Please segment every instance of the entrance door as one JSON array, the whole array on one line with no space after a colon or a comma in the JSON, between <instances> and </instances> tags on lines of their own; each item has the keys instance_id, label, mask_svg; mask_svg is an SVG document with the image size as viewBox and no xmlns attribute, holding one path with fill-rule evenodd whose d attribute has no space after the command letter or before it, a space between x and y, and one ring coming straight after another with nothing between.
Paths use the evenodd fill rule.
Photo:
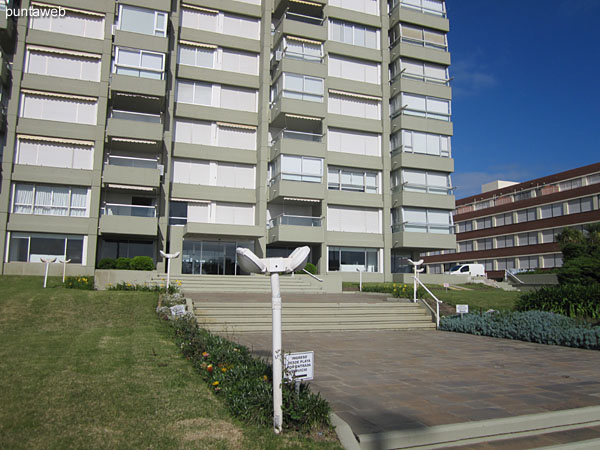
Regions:
<instances>
[{"instance_id":1,"label":"entrance door","mask_svg":"<svg viewBox=\"0 0 600 450\"><path fill-rule=\"evenodd\" d=\"M239 242L205 241L194 241L186 240L183 242L182 267L182 274L189 274L231 275L243 274L237 264L236 251L237 246L253 249L253 243L249 241Z\"/></svg>"},{"instance_id":2,"label":"entrance door","mask_svg":"<svg viewBox=\"0 0 600 450\"><path fill-rule=\"evenodd\" d=\"M217 242L202 242L202 256L203 262L201 274L220 275L225 274L225 248L223 243Z\"/></svg>"}]
</instances>

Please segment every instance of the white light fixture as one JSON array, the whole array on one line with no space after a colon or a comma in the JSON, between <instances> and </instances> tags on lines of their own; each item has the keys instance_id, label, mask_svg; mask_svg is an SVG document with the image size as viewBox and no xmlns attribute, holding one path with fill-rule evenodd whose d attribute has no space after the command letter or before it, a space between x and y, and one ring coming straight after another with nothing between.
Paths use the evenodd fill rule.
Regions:
<instances>
[{"instance_id":1,"label":"white light fixture","mask_svg":"<svg viewBox=\"0 0 600 450\"><path fill-rule=\"evenodd\" d=\"M305 246L296 248L287 258L260 258L247 248L236 248L237 260L240 267L246 272L264 274L269 273L271 278L272 298L272 357L273 399L273 424L275 433L279 434L282 429L282 341L281 310L282 304L280 291L279 274L292 272L303 269L306 265L311 247Z\"/></svg>"},{"instance_id":2,"label":"white light fixture","mask_svg":"<svg viewBox=\"0 0 600 450\"><path fill-rule=\"evenodd\" d=\"M65 281L66 269L66 265L71 262L71 259L66 260L66 259L62 261L58 261L61 262L63 265L63 275L62 279L63 285Z\"/></svg>"},{"instance_id":3,"label":"white light fixture","mask_svg":"<svg viewBox=\"0 0 600 450\"><path fill-rule=\"evenodd\" d=\"M415 262L408 258L408 262L412 265L413 265L414 272L413 287L413 302L417 303L417 283L418 273L424 272L424 268L419 269L418 267L422 264L423 264L424 260L420 259L421 260Z\"/></svg>"},{"instance_id":4,"label":"white light fixture","mask_svg":"<svg viewBox=\"0 0 600 450\"><path fill-rule=\"evenodd\" d=\"M43 287L46 288L47 284L48 271L49 265L50 264L56 261L57 258L55 257L51 258L47 258L49 259L41 258L40 257L40 261L43 263L45 263L45 270L44 283Z\"/></svg>"},{"instance_id":5,"label":"white light fixture","mask_svg":"<svg viewBox=\"0 0 600 450\"><path fill-rule=\"evenodd\" d=\"M168 294L168 292L170 281L170 271L171 259L176 258L180 255L180 251L173 254L168 254L160 250L160 254L162 257L167 259L167 277L166 290Z\"/></svg>"}]
</instances>

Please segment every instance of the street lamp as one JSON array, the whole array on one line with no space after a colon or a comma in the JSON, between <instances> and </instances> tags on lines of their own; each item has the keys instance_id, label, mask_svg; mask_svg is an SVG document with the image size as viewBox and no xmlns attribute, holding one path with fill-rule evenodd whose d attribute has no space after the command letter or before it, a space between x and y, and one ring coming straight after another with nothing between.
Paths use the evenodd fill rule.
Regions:
<instances>
[{"instance_id":1,"label":"street lamp","mask_svg":"<svg viewBox=\"0 0 600 450\"><path fill-rule=\"evenodd\" d=\"M408 258L408 262L412 265L413 265L414 272L413 285L413 289L414 293L413 294L413 302L417 303L417 285L418 273L424 272L424 268L419 269L418 266L420 266L424 261L423 259L419 259L421 260L415 262Z\"/></svg>"},{"instance_id":2,"label":"street lamp","mask_svg":"<svg viewBox=\"0 0 600 450\"><path fill-rule=\"evenodd\" d=\"M58 261L61 262L63 265L63 275L62 279L63 285L65 281L66 269L66 264L70 263L71 261L71 259L66 260L66 259L62 261Z\"/></svg>"},{"instance_id":3,"label":"street lamp","mask_svg":"<svg viewBox=\"0 0 600 450\"><path fill-rule=\"evenodd\" d=\"M170 281L170 271L171 259L176 258L180 255L180 251L172 254L168 254L160 250L160 254L162 257L167 259L167 276L166 289L168 294L168 292Z\"/></svg>"},{"instance_id":4,"label":"street lamp","mask_svg":"<svg viewBox=\"0 0 600 450\"><path fill-rule=\"evenodd\" d=\"M280 290L279 274L292 272L303 269L307 262L310 251L310 246L297 247L287 258L260 258L247 248L236 248L238 263L243 270L251 273L270 274L272 293L272 362L273 394L273 423L275 433L279 434L282 429L282 337L281 310L282 304Z\"/></svg>"},{"instance_id":5,"label":"street lamp","mask_svg":"<svg viewBox=\"0 0 600 450\"><path fill-rule=\"evenodd\" d=\"M47 258L49 259L41 258L40 257L40 261L44 263L45 263L45 272L44 283L43 287L46 288L47 283L47 279L48 275L49 264L55 262L57 258L55 257L51 258Z\"/></svg>"}]
</instances>

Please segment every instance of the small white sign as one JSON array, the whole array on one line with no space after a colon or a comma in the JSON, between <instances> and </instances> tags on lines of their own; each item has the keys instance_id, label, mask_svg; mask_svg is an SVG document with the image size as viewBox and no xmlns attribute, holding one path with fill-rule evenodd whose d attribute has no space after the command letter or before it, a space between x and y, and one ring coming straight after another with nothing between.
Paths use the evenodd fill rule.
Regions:
<instances>
[{"instance_id":1,"label":"small white sign","mask_svg":"<svg viewBox=\"0 0 600 450\"><path fill-rule=\"evenodd\" d=\"M178 305L176 305L172 307L170 307L171 314L174 316L181 316L185 315L186 310L186 306L182 304Z\"/></svg>"},{"instance_id":2,"label":"small white sign","mask_svg":"<svg viewBox=\"0 0 600 450\"><path fill-rule=\"evenodd\" d=\"M314 354L313 350L308 352L288 353L284 354L284 366L286 379L296 381L313 380L314 372Z\"/></svg>"},{"instance_id":3,"label":"small white sign","mask_svg":"<svg viewBox=\"0 0 600 450\"><path fill-rule=\"evenodd\" d=\"M443 287L447 289L448 287L449 289L450 284L448 283L443 283Z\"/></svg>"},{"instance_id":4,"label":"small white sign","mask_svg":"<svg viewBox=\"0 0 600 450\"><path fill-rule=\"evenodd\" d=\"M459 314L467 314L469 311L469 305L467 304L458 305L457 303L456 308L456 313Z\"/></svg>"}]
</instances>

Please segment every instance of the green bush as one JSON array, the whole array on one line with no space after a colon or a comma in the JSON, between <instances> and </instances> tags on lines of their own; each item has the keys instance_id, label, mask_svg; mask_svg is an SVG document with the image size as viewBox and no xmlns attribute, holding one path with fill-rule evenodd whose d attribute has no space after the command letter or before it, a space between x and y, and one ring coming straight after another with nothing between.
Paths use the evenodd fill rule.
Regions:
<instances>
[{"instance_id":1,"label":"green bush","mask_svg":"<svg viewBox=\"0 0 600 450\"><path fill-rule=\"evenodd\" d=\"M91 290L95 290L94 283L94 277L82 276L72 277L70 276L65 278L64 287L67 288L72 289Z\"/></svg>"},{"instance_id":2,"label":"green bush","mask_svg":"<svg viewBox=\"0 0 600 450\"><path fill-rule=\"evenodd\" d=\"M308 272L314 275L318 274L317 273L317 266L311 263L307 263L304 269Z\"/></svg>"},{"instance_id":3,"label":"green bush","mask_svg":"<svg viewBox=\"0 0 600 450\"><path fill-rule=\"evenodd\" d=\"M112 258L102 258L98 263L97 268L100 269L115 269L116 265L116 261Z\"/></svg>"},{"instance_id":4,"label":"green bush","mask_svg":"<svg viewBox=\"0 0 600 450\"><path fill-rule=\"evenodd\" d=\"M193 365L203 378L223 400L231 413L249 423L271 426L273 418L272 379L272 368L264 360L253 357L247 348L229 341L200 328L192 316L184 316L170 322L173 326L177 343L185 356ZM330 408L327 402L317 394L311 393L307 384L301 383L299 393L295 392L294 383L283 382L283 422L285 428L307 431L314 428L330 426L329 416Z\"/></svg>"},{"instance_id":5,"label":"green bush","mask_svg":"<svg viewBox=\"0 0 600 450\"><path fill-rule=\"evenodd\" d=\"M517 312L486 314L468 314L463 317L457 316L442 317L440 324L440 330L511 339L554 345L600 350L600 327L594 327L571 318L549 312L539 311L528 311L524 312Z\"/></svg>"},{"instance_id":6,"label":"green bush","mask_svg":"<svg viewBox=\"0 0 600 450\"><path fill-rule=\"evenodd\" d=\"M571 284L548 287L544 287L538 290L522 294L517 301L514 308L518 311L539 310L552 312L574 318L576 317L600 320L600 284L580 285Z\"/></svg>"},{"instance_id":7,"label":"green bush","mask_svg":"<svg viewBox=\"0 0 600 450\"><path fill-rule=\"evenodd\" d=\"M131 259L130 266L130 270L136 270L149 271L154 270L155 266L152 258L148 256L136 256Z\"/></svg>"},{"instance_id":8,"label":"green bush","mask_svg":"<svg viewBox=\"0 0 600 450\"><path fill-rule=\"evenodd\" d=\"M168 291L164 284L159 285L153 284L150 285L146 284L138 284L126 282L121 282L113 285L110 282L107 286L107 290L120 291L132 291L155 292L172 294L180 292L181 281L174 280L169 286Z\"/></svg>"},{"instance_id":9,"label":"green bush","mask_svg":"<svg viewBox=\"0 0 600 450\"><path fill-rule=\"evenodd\" d=\"M116 259L115 269L120 270L130 270L131 260L130 258L122 257Z\"/></svg>"}]
</instances>

